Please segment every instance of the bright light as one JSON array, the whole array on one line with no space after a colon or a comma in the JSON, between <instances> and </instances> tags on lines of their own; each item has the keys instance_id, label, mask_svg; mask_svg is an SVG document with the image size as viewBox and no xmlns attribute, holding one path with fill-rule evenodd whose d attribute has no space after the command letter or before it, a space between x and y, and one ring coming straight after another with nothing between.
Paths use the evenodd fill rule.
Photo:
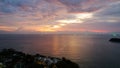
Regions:
<instances>
[{"instance_id":1,"label":"bright light","mask_svg":"<svg viewBox=\"0 0 120 68\"><path fill-rule=\"evenodd\" d=\"M82 14L78 14L74 15L77 17L75 18L83 19L92 18L93 16L93 14L91 13L80 13Z\"/></svg>"},{"instance_id":2,"label":"bright light","mask_svg":"<svg viewBox=\"0 0 120 68\"><path fill-rule=\"evenodd\" d=\"M62 23L58 25L62 26L65 26L67 24Z\"/></svg>"},{"instance_id":3,"label":"bright light","mask_svg":"<svg viewBox=\"0 0 120 68\"><path fill-rule=\"evenodd\" d=\"M58 31L65 26L69 24L78 24L76 23L80 24L78 23L84 23L88 18L92 18L93 15L90 13L81 13L77 14L76 13L72 14L73 18L71 19L67 18L69 19L65 18L67 19L63 18L65 19L60 19L53 22L58 22L55 24L44 25L38 26L34 26L24 27L24 30L31 31L31 30L39 32L54 32Z\"/></svg>"},{"instance_id":4,"label":"bright light","mask_svg":"<svg viewBox=\"0 0 120 68\"><path fill-rule=\"evenodd\" d=\"M60 28L60 26L58 25L54 25L53 28Z\"/></svg>"},{"instance_id":5,"label":"bright light","mask_svg":"<svg viewBox=\"0 0 120 68\"><path fill-rule=\"evenodd\" d=\"M40 26L28 26L23 29L29 31L33 30L39 32L54 32L55 30L50 26L52 25L44 25Z\"/></svg>"},{"instance_id":6,"label":"bright light","mask_svg":"<svg viewBox=\"0 0 120 68\"><path fill-rule=\"evenodd\" d=\"M56 21L61 23L61 25L63 25L75 23L82 23L83 21L79 19L75 19L73 20L60 20Z\"/></svg>"},{"instance_id":7,"label":"bright light","mask_svg":"<svg viewBox=\"0 0 120 68\"><path fill-rule=\"evenodd\" d=\"M39 28L41 29L36 29L36 31L41 32L52 32L56 31L50 28Z\"/></svg>"},{"instance_id":8,"label":"bright light","mask_svg":"<svg viewBox=\"0 0 120 68\"><path fill-rule=\"evenodd\" d=\"M70 24L74 23L72 24L77 23L82 23L89 18L92 18L93 16L93 14L91 13L81 13L77 14L71 14L76 17L72 19L66 19L58 20L55 22L60 22L62 24Z\"/></svg>"},{"instance_id":9,"label":"bright light","mask_svg":"<svg viewBox=\"0 0 120 68\"><path fill-rule=\"evenodd\" d=\"M67 23L74 23L78 21L74 20L59 20L56 22Z\"/></svg>"}]
</instances>

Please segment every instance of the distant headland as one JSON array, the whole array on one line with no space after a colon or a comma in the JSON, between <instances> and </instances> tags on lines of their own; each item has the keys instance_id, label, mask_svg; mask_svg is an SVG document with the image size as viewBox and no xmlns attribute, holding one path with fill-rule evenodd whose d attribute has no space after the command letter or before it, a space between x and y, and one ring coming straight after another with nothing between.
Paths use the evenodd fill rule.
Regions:
<instances>
[{"instance_id":1,"label":"distant headland","mask_svg":"<svg viewBox=\"0 0 120 68\"><path fill-rule=\"evenodd\" d=\"M113 42L115 42L120 43L120 38L112 38L108 41Z\"/></svg>"},{"instance_id":2,"label":"distant headland","mask_svg":"<svg viewBox=\"0 0 120 68\"><path fill-rule=\"evenodd\" d=\"M0 68L80 68L79 65L63 57L62 59L54 57L50 57L49 55L49 57L38 54L34 55L26 54L22 52L17 51L13 49L4 49L0 51Z\"/></svg>"}]
</instances>

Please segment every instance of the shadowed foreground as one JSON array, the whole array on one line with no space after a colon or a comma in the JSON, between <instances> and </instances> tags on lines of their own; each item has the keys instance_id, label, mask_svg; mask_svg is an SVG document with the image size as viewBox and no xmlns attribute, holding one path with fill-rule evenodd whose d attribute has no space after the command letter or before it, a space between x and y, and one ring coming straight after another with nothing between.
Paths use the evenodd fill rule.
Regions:
<instances>
[{"instance_id":1,"label":"shadowed foreground","mask_svg":"<svg viewBox=\"0 0 120 68\"><path fill-rule=\"evenodd\" d=\"M26 54L22 52L16 51L13 49L2 49L4 50L0 51L0 68L79 68L78 64L75 63L63 57L62 59L54 57L48 57L38 54L34 55Z\"/></svg>"}]
</instances>

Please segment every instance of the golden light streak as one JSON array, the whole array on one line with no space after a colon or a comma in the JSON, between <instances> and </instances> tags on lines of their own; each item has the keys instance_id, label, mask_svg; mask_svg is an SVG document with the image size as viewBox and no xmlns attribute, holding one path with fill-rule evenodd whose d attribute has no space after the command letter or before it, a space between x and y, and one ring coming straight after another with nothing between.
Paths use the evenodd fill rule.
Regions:
<instances>
[{"instance_id":1,"label":"golden light streak","mask_svg":"<svg viewBox=\"0 0 120 68\"><path fill-rule=\"evenodd\" d=\"M62 23L58 25L62 26L65 26L67 24Z\"/></svg>"},{"instance_id":2,"label":"golden light streak","mask_svg":"<svg viewBox=\"0 0 120 68\"><path fill-rule=\"evenodd\" d=\"M40 26L29 26L23 27L23 30L27 31L31 31L42 32L55 32L59 26L55 25L54 26L48 25L44 25Z\"/></svg>"},{"instance_id":3,"label":"golden light streak","mask_svg":"<svg viewBox=\"0 0 120 68\"><path fill-rule=\"evenodd\" d=\"M58 25L54 25L53 28L60 28L60 26Z\"/></svg>"},{"instance_id":4,"label":"golden light streak","mask_svg":"<svg viewBox=\"0 0 120 68\"><path fill-rule=\"evenodd\" d=\"M109 32L106 30L90 30L90 32L94 32L103 33Z\"/></svg>"},{"instance_id":5,"label":"golden light streak","mask_svg":"<svg viewBox=\"0 0 120 68\"><path fill-rule=\"evenodd\" d=\"M78 21L76 20L59 20L56 22L67 23L74 23Z\"/></svg>"},{"instance_id":6,"label":"golden light streak","mask_svg":"<svg viewBox=\"0 0 120 68\"><path fill-rule=\"evenodd\" d=\"M68 18L66 18L58 20L53 20L52 18L52 21L51 20L51 18L49 18L46 20L41 22L45 22L44 23L40 25L37 26L33 23L35 22L39 23L39 21L29 21L29 23L34 24L30 26L29 24L29 26L25 25L24 28L23 26L21 30L26 31L31 31L35 32L33 31L42 32L54 32L59 31L63 28L64 31L64 28L63 27L67 25L70 24L82 23L89 18L92 18L92 14L90 13L78 13L80 14L76 13L78 14L74 13L70 14L74 17L70 19ZM45 23L47 22L57 22L55 23L57 24L47 24L49 25L43 24ZM26 24L28 24L27 21ZM39 14L38 13L38 15L39 15ZM30 16L30 18L31 18L31 17ZM50 20L49 21L49 19L50 19Z\"/></svg>"},{"instance_id":7,"label":"golden light streak","mask_svg":"<svg viewBox=\"0 0 120 68\"><path fill-rule=\"evenodd\" d=\"M0 30L7 31L14 31L18 28L14 27L4 26L0 26Z\"/></svg>"},{"instance_id":8,"label":"golden light streak","mask_svg":"<svg viewBox=\"0 0 120 68\"><path fill-rule=\"evenodd\" d=\"M72 19L63 19L55 21L58 22L65 24L70 24L74 23L72 24L77 23L82 23L88 19L88 18L92 18L93 16L93 14L91 13L81 13L77 14L71 14L71 15L76 17Z\"/></svg>"},{"instance_id":9,"label":"golden light streak","mask_svg":"<svg viewBox=\"0 0 120 68\"><path fill-rule=\"evenodd\" d=\"M60 20L56 21L59 22L63 24L71 24L74 23L72 24L79 23L83 23L83 21L79 19L74 19L70 20Z\"/></svg>"},{"instance_id":10,"label":"golden light streak","mask_svg":"<svg viewBox=\"0 0 120 68\"><path fill-rule=\"evenodd\" d=\"M78 14L74 15L77 17L75 18L81 19L85 19L94 17L93 16L93 14L91 13L80 13L82 14Z\"/></svg>"}]
</instances>

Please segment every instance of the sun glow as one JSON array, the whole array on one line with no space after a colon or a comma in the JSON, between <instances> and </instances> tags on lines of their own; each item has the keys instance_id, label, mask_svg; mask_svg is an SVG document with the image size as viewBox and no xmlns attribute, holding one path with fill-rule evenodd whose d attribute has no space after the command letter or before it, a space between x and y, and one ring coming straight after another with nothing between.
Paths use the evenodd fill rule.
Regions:
<instances>
[{"instance_id":1,"label":"sun glow","mask_svg":"<svg viewBox=\"0 0 120 68\"><path fill-rule=\"evenodd\" d=\"M94 17L93 16L93 14L91 13L80 13L82 14L78 14L74 15L77 17L75 18L82 19L86 19Z\"/></svg>"},{"instance_id":2,"label":"sun glow","mask_svg":"<svg viewBox=\"0 0 120 68\"><path fill-rule=\"evenodd\" d=\"M51 28L60 28L60 26L59 25L55 25Z\"/></svg>"},{"instance_id":3,"label":"sun glow","mask_svg":"<svg viewBox=\"0 0 120 68\"><path fill-rule=\"evenodd\" d=\"M65 24L70 23L74 23L78 21L76 20L72 19L74 20L60 20L56 21L58 22L67 23Z\"/></svg>"},{"instance_id":4,"label":"sun glow","mask_svg":"<svg viewBox=\"0 0 120 68\"><path fill-rule=\"evenodd\" d=\"M27 26L22 29L25 31L30 31L43 32L54 32L56 30L54 29L49 25L43 25L41 26Z\"/></svg>"},{"instance_id":5,"label":"sun glow","mask_svg":"<svg viewBox=\"0 0 120 68\"><path fill-rule=\"evenodd\" d=\"M82 23L88 19L93 17L93 14L91 13L81 13L77 14L70 14L75 17L72 19L64 19L58 20L55 22L59 22L63 24L70 24L74 23L72 24L77 23Z\"/></svg>"},{"instance_id":6,"label":"sun glow","mask_svg":"<svg viewBox=\"0 0 120 68\"><path fill-rule=\"evenodd\" d=\"M78 24L76 23L80 24L78 23L84 23L84 20L85 22L88 18L92 18L92 14L90 13L81 13L77 14L75 13L71 15L74 16L72 19L67 18L65 19L56 20L53 22L56 22L56 24L42 25L38 26L24 27L24 30L29 31L34 30L32 31L43 32L55 32L60 30L64 28L64 26L65 26L69 24Z\"/></svg>"},{"instance_id":7,"label":"sun glow","mask_svg":"<svg viewBox=\"0 0 120 68\"><path fill-rule=\"evenodd\" d=\"M0 26L0 30L7 31L13 31L17 30L17 27L13 27L5 26Z\"/></svg>"},{"instance_id":8,"label":"sun glow","mask_svg":"<svg viewBox=\"0 0 120 68\"><path fill-rule=\"evenodd\" d=\"M62 23L58 25L62 26L65 26L67 24Z\"/></svg>"},{"instance_id":9,"label":"sun glow","mask_svg":"<svg viewBox=\"0 0 120 68\"><path fill-rule=\"evenodd\" d=\"M44 28L42 29L36 29L37 32L53 32L56 31L50 28L46 28L48 29Z\"/></svg>"}]
</instances>

